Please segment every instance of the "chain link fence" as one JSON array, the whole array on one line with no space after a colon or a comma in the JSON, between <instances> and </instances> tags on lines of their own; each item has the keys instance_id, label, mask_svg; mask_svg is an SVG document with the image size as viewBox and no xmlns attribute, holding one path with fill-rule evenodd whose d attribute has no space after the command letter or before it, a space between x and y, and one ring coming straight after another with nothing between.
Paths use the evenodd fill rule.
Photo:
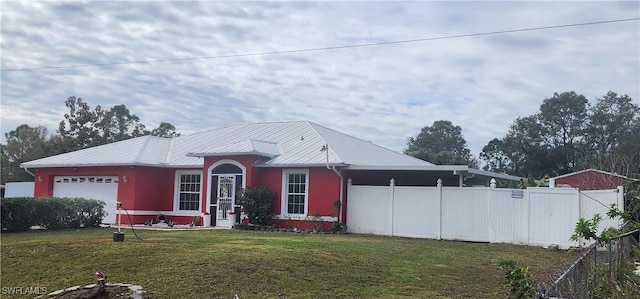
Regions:
<instances>
[{"instance_id":1,"label":"chain link fence","mask_svg":"<svg viewBox=\"0 0 640 299\"><path fill-rule=\"evenodd\" d=\"M564 298L591 298L594 291L596 292L604 278L615 278L618 272L624 265L624 261L629 258L632 246L640 246L637 238L638 232L623 235L605 244L593 244L584 250L583 254L560 273L556 278L549 282L542 284L535 294L534 298L539 299Z\"/></svg>"}]
</instances>

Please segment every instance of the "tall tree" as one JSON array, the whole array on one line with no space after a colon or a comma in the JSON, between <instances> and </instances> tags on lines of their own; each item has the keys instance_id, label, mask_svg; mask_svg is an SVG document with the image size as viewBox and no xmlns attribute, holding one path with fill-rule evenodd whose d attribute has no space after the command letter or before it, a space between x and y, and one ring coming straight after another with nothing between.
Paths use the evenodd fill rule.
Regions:
<instances>
[{"instance_id":1,"label":"tall tree","mask_svg":"<svg viewBox=\"0 0 640 299\"><path fill-rule=\"evenodd\" d=\"M544 128L539 119L540 115L536 114L527 117L517 118L511 126L503 140L501 149L509 159L511 163L509 173L529 177L529 176L538 177L548 174L550 170L555 168L555 159L551 158L556 155L550 147L543 134Z\"/></svg>"},{"instance_id":2,"label":"tall tree","mask_svg":"<svg viewBox=\"0 0 640 299\"><path fill-rule=\"evenodd\" d=\"M98 125L99 132L101 131L104 143L109 143L142 136L149 133L145 130L145 126L141 123L138 116L130 113L129 109L123 104L112 107L109 111L105 113L103 119Z\"/></svg>"},{"instance_id":3,"label":"tall tree","mask_svg":"<svg viewBox=\"0 0 640 299\"><path fill-rule=\"evenodd\" d=\"M31 176L19 167L21 163L45 157L95 146L150 134L165 137L176 137L180 135L172 124L163 121L159 127L150 132L145 130L145 126L140 121L139 117L129 111L125 105L117 105L106 111L99 105L93 109L81 98L71 96L64 102L69 111L64 115L64 119L60 122L58 131L59 135L48 136L46 128L42 126L32 127L25 124L6 134L7 144L0 144L0 154L1 178L2 182L32 180Z\"/></svg>"},{"instance_id":4,"label":"tall tree","mask_svg":"<svg viewBox=\"0 0 640 299\"><path fill-rule=\"evenodd\" d=\"M619 95L615 92L609 91L605 96L596 99L596 104L590 109L589 120L587 125L585 137L586 143L583 153L585 167L592 167L610 171L620 172L625 172L628 165L622 160L620 155L626 156L626 160L634 161L628 156L633 152L627 152L623 149L628 149L635 144L640 144L640 138L635 137L633 132L638 132L638 123L640 123L640 107L627 95Z\"/></svg>"},{"instance_id":5,"label":"tall tree","mask_svg":"<svg viewBox=\"0 0 640 299\"><path fill-rule=\"evenodd\" d=\"M407 147L404 151L405 154L436 164L447 164L458 165L463 164L465 165L476 166L476 162L471 153L463 136L461 127L453 125L450 121L442 120L434 122L432 126L425 126L417 136L408 138Z\"/></svg>"},{"instance_id":6,"label":"tall tree","mask_svg":"<svg viewBox=\"0 0 640 299\"><path fill-rule=\"evenodd\" d=\"M65 120L60 122L58 132L64 139L68 151L78 150L107 143L100 128L100 124L104 122L105 111L98 105L93 111L90 106L80 98L73 96L65 100L65 104L69 109L69 113L64 114Z\"/></svg>"},{"instance_id":7,"label":"tall tree","mask_svg":"<svg viewBox=\"0 0 640 299\"><path fill-rule=\"evenodd\" d=\"M17 127L16 129L5 134L7 145L0 145L1 153L2 183L16 181L32 181L33 177L22 169L20 168L20 164L24 162L33 160L47 156L47 130L44 126L31 127L24 124Z\"/></svg>"},{"instance_id":8,"label":"tall tree","mask_svg":"<svg viewBox=\"0 0 640 299\"><path fill-rule=\"evenodd\" d=\"M486 146L484 146L480 154L480 159L486 162L482 169L495 172L502 173L514 173L512 167L513 163L510 157L504 151L505 145L503 140L497 138L493 138Z\"/></svg>"},{"instance_id":9,"label":"tall tree","mask_svg":"<svg viewBox=\"0 0 640 299\"><path fill-rule=\"evenodd\" d=\"M491 140L480 155L488 170L498 170L501 163L506 163L507 172L522 176L541 177L546 174L552 176L587 168L594 168L626 174L640 170L640 108L626 95L621 95L611 92L596 101L595 105L590 108L586 98L573 92L564 92L544 100L537 114L530 116L516 119L505 136L497 141Z\"/></svg>"},{"instance_id":10,"label":"tall tree","mask_svg":"<svg viewBox=\"0 0 640 299\"><path fill-rule=\"evenodd\" d=\"M607 157L608 165L611 166L607 170L627 176L634 174L639 177L640 173L640 117L637 117L633 123L629 124L629 130L621 134L619 141L616 146Z\"/></svg>"},{"instance_id":11,"label":"tall tree","mask_svg":"<svg viewBox=\"0 0 640 299\"><path fill-rule=\"evenodd\" d=\"M152 130L150 134L153 136L156 136L168 138L179 137L180 133L176 132L176 128L172 124L165 122L161 122L158 128Z\"/></svg>"},{"instance_id":12,"label":"tall tree","mask_svg":"<svg viewBox=\"0 0 640 299\"><path fill-rule=\"evenodd\" d=\"M541 134L550 149L554 152L558 168L560 174L572 172L576 165L576 154L583 141L583 135L586 124L587 116L588 100L583 96L572 92L554 93L553 97L544 100L540 108L539 119L542 129Z\"/></svg>"}]
</instances>

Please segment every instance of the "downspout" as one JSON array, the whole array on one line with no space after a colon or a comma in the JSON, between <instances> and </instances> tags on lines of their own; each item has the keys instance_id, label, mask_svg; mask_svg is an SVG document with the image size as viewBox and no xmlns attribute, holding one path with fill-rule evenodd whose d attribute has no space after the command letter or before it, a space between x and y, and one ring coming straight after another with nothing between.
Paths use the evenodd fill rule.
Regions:
<instances>
[{"instance_id":1,"label":"downspout","mask_svg":"<svg viewBox=\"0 0 640 299\"><path fill-rule=\"evenodd\" d=\"M340 194L339 198L340 204L340 209L338 217L338 220L341 224L342 222L343 206L343 192L344 182L343 177L339 170L337 170L335 166L332 166L331 169L337 174L340 179Z\"/></svg>"},{"instance_id":2,"label":"downspout","mask_svg":"<svg viewBox=\"0 0 640 299\"><path fill-rule=\"evenodd\" d=\"M25 171L26 172L35 178L35 174L29 171L28 168L25 167L24 169Z\"/></svg>"},{"instance_id":3,"label":"downspout","mask_svg":"<svg viewBox=\"0 0 640 299\"><path fill-rule=\"evenodd\" d=\"M340 208L338 216L338 220L341 224L342 222L343 206L343 196L344 180L342 175L339 170L337 170L335 166L329 166L329 148L328 144L325 144L322 149L323 150L325 151L326 157L326 168L334 171L336 174L340 179L340 193L339 198L340 204Z\"/></svg>"}]
</instances>

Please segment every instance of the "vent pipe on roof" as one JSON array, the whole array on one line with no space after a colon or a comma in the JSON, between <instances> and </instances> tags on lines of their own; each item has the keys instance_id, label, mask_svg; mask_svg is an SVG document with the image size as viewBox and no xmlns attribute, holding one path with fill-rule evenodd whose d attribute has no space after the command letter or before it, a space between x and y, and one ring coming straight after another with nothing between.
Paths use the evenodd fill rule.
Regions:
<instances>
[{"instance_id":1,"label":"vent pipe on roof","mask_svg":"<svg viewBox=\"0 0 640 299\"><path fill-rule=\"evenodd\" d=\"M329 159L328 154L329 156L329 150L328 143L324 145L323 145L320 150L321 152L325 152L326 156L326 167L327 169L331 169L329 165Z\"/></svg>"}]
</instances>

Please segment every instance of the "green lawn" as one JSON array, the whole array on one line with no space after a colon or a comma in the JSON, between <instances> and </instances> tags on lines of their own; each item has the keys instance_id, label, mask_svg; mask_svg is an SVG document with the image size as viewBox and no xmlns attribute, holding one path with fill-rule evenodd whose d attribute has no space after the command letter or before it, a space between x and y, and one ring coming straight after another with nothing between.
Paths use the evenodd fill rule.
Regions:
<instances>
[{"instance_id":1,"label":"green lawn","mask_svg":"<svg viewBox=\"0 0 640 299\"><path fill-rule=\"evenodd\" d=\"M82 230L38 231L23 233L3 233L1 237L1 287L45 287L51 291L76 285L95 283L94 272L100 270L107 275L108 281L139 284L155 298L232 298L236 292L240 298L503 298L508 296L501 272L495 266L500 259L517 259L521 265L529 265L531 273L541 279L559 269L577 255L565 251L553 252L541 248L501 244L472 243L384 237L365 235L330 235L224 230L178 231L137 231L145 241L137 241L130 230L126 230L126 240L122 243L112 241L112 229L80 229Z\"/></svg>"}]
</instances>

